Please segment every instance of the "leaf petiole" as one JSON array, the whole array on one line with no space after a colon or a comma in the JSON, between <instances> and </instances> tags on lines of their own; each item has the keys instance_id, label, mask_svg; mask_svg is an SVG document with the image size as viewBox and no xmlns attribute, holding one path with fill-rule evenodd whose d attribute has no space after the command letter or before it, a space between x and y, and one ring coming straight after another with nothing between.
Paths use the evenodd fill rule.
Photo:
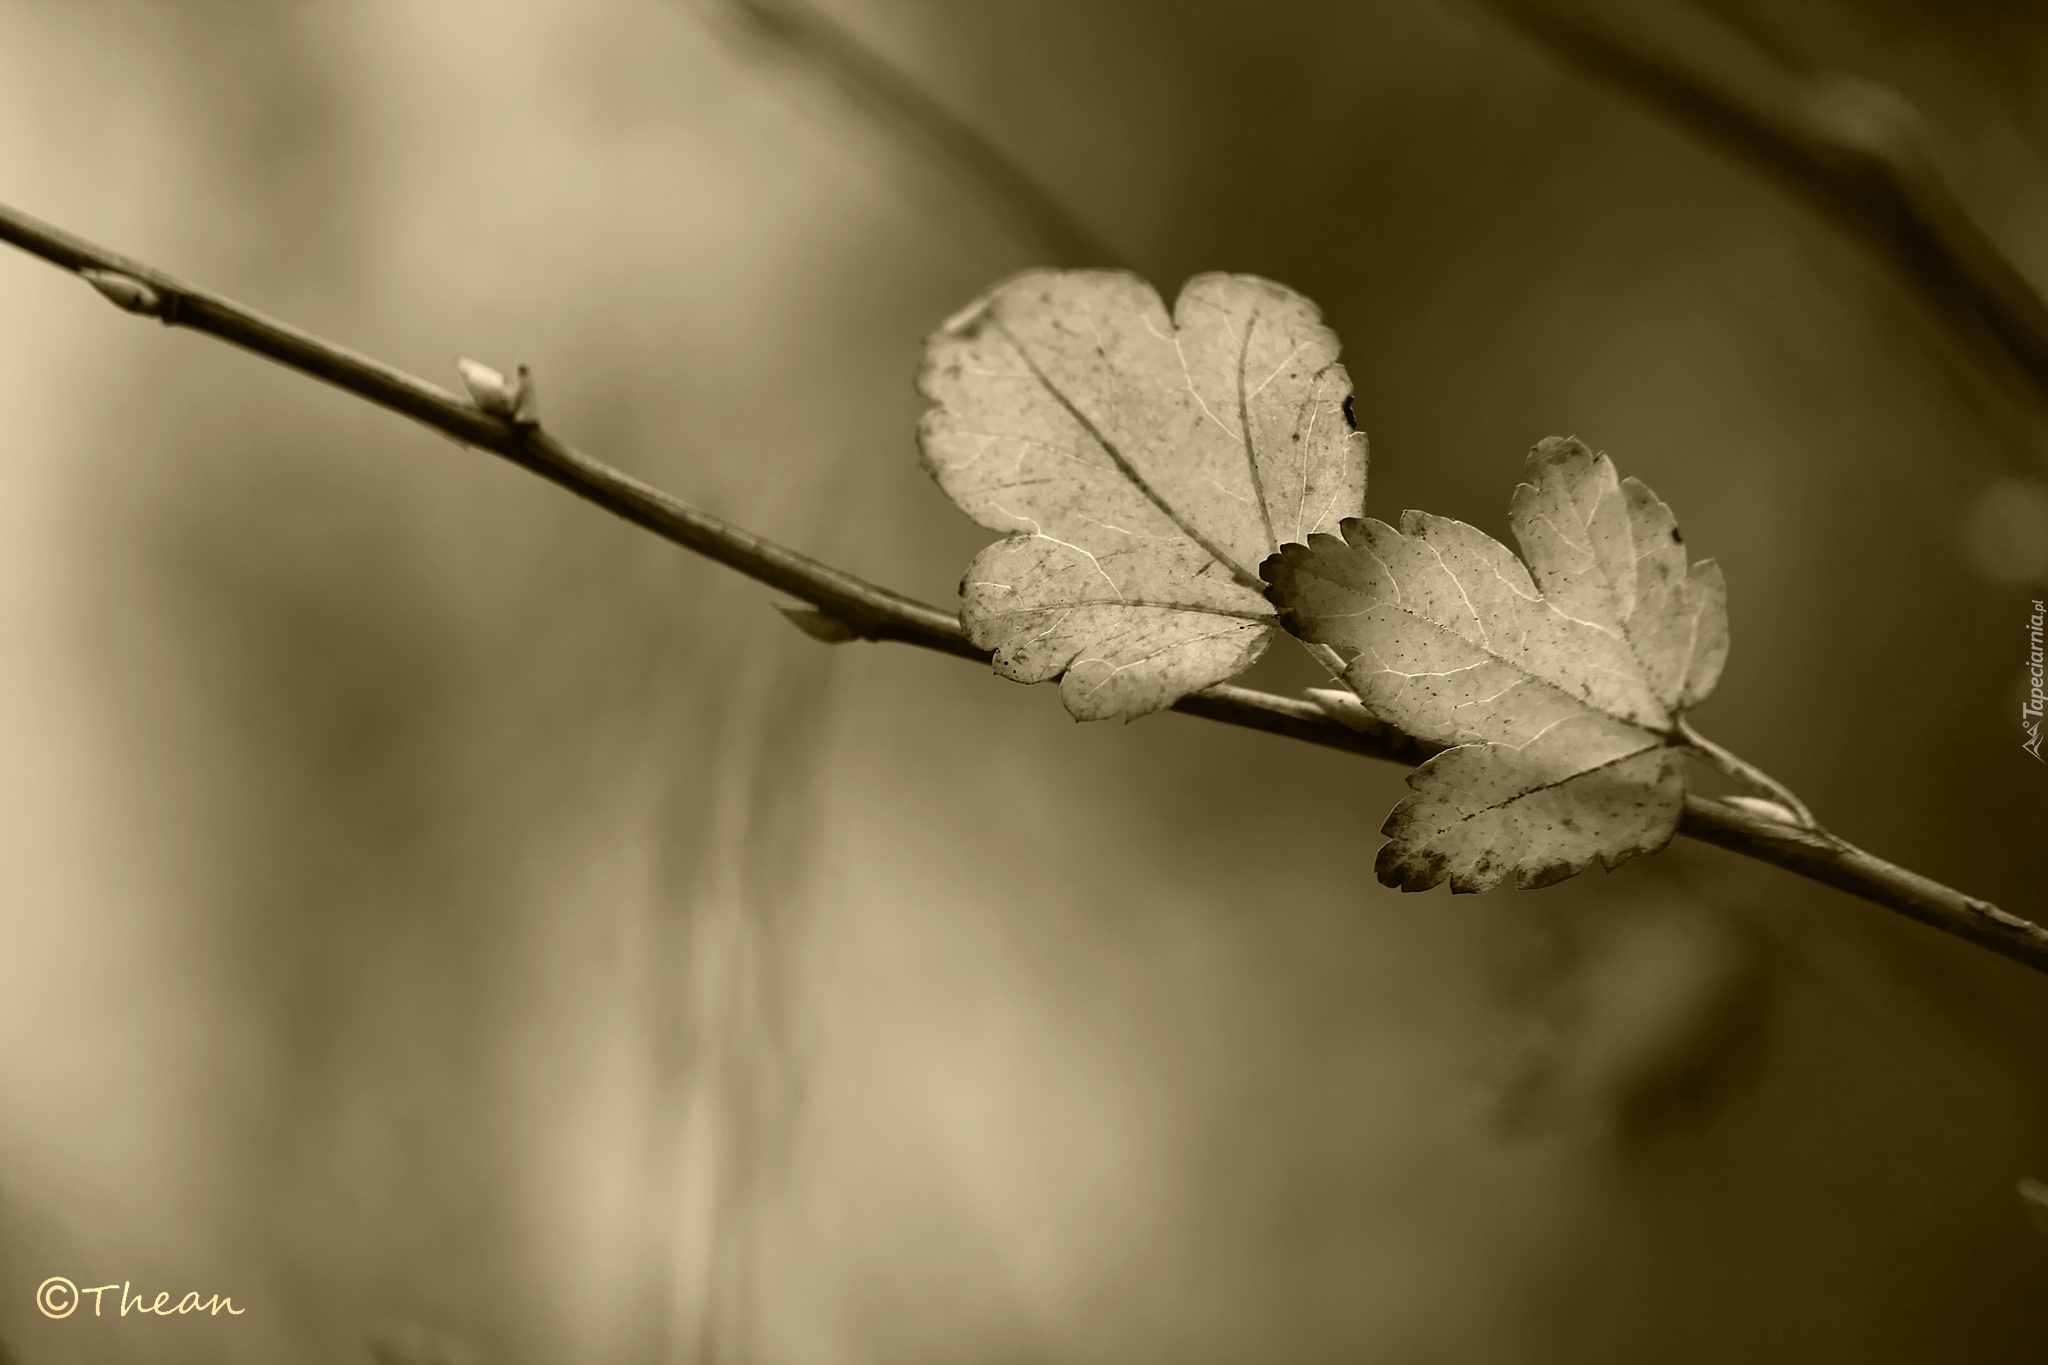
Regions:
<instances>
[{"instance_id":1,"label":"leaf petiole","mask_svg":"<svg viewBox=\"0 0 2048 1365\"><path fill-rule=\"evenodd\" d=\"M1791 814L1799 827L1818 832L1825 832L1805 804L1788 788L1753 765L1697 732L1684 717L1677 718L1674 731L1684 743L1678 746L1691 752L1728 777L1764 795Z\"/></svg>"},{"instance_id":2,"label":"leaf petiole","mask_svg":"<svg viewBox=\"0 0 2048 1365\"><path fill-rule=\"evenodd\" d=\"M1330 646L1305 640L1299 640L1305 651L1323 667L1333 681L1342 683L1348 666L1343 656Z\"/></svg>"}]
</instances>

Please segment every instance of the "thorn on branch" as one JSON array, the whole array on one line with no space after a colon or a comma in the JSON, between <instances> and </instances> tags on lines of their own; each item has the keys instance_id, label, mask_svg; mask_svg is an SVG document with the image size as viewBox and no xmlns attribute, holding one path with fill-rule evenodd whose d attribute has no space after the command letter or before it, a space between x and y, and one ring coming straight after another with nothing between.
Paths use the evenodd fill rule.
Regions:
<instances>
[{"instance_id":1,"label":"thorn on branch","mask_svg":"<svg viewBox=\"0 0 2048 1365\"><path fill-rule=\"evenodd\" d=\"M151 286L126 274L109 270L86 268L77 272L102 295L124 311L143 316L164 317L163 297Z\"/></svg>"},{"instance_id":2,"label":"thorn on branch","mask_svg":"<svg viewBox=\"0 0 2048 1365\"><path fill-rule=\"evenodd\" d=\"M776 608L791 624L811 638L829 644L843 643L859 638L859 633L842 620L814 607L776 603Z\"/></svg>"},{"instance_id":3,"label":"thorn on branch","mask_svg":"<svg viewBox=\"0 0 2048 1365\"><path fill-rule=\"evenodd\" d=\"M472 400L482 412L505 419L521 429L539 426L536 391L529 366L523 362L519 363L512 379L491 367L465 357L458 357L457 369Z\"/></svg>"}]
</instances>

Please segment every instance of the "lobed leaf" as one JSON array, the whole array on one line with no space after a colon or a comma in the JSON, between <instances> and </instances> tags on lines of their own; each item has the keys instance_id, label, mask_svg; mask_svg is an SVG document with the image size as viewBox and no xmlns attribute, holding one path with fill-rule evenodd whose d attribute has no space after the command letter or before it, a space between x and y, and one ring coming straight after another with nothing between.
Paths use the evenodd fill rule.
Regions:
<instances>
[{"instance_id":1,"label":"lobed leaf","mask_svg":"<svg viewBox=\"0 0 2048 1365\"><path fill-rule=\"evenodd\" d=\"M975 557L962 583L962 625L1004 676L1027 683L1060 678L1063 703L1077 718L1136 717L1238 673L1259 658L1278 628L1257 567L1282 544L1328 530L1363 510L1367 451L1349 415L1350 385L1334 336L1308 299L1253 276L1208 274L1187 282L1170 318L1157 292L1133 274L1107 271L1034 271L1010 279L947 322L929 340L919 389L936 403L919 427L922 458L945 492L981 525L1010 534Z\"/></svg>"},{"instance_id":2,"label":"lobed leaf","mask_svg":"<svg viewBox=\"0 0 2048 1365\"><path fill-rule=\"evenodd\" d=\"M1422 740L1448 747L1410 775L1413 792L1390 816L1376 870L1383 883L1419 891L1449 878L1454 891L1488 890L1511 876L1524 888L1552 884L1599 862L1608 868L1669 843L1682 811L1686 788L1673 743L1678 717L1712 690L1727 655L1725 585L1711 560L1687 567L1681 537L1668 508L1638 480L1618 481L1610 461L1574 440L1551 438L1532 450L1509 517L1524 560L1470 525L1410 511L1399 529L1362 517L1276 554L1262 569L1288 629L1346 660L1345 680L1368 711Z\"/></svg>"}]
</instances>

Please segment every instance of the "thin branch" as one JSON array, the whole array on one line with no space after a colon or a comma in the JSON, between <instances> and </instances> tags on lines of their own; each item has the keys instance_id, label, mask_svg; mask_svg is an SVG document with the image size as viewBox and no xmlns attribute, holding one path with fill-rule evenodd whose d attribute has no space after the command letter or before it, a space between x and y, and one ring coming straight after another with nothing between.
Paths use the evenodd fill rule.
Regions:
<instances>
[{"instance_id":1,"label":"thin branch","mask_svg":"<svg viewBox=\"0 0 2048 1365\"><path fill-rule=\"evenodd\" d=\"M1766 862L1887 907L1917 921L2044 972L2048 972L2048 929L1898 866L1823 832L1802 830L1719 801L1689 795L1680 829L1684 835Z\"/></svg>"},{"instance_id":2,"label":"thin branch","mask_svg":"<svg viewBox=\"0 0 2048 1365\"><path fill-rule=\"evenodd\" d=\"M538 429L488 414L431 384L274 320L5 206L0 206L0 240L89 278L95 287L126 309L220 338L413 419L460 442L492 451L644 528L807 602L860 638L899 641L978 661L988 656L965 638L956 616L849 575L717 518L591 458ZM1799 830L1720 801L1689 796L1680 832L1843 890L2048 973L2048 930L1817 832ZM1436 751L1414 739L1373 722L1358 730L1332 720L1313 700L1283 697L1225 684L1182 698L1174 707L1183 713L1412 766Z\"/></svg>"},{"instance_id":3,"label":"thin branch","mask_svg":"<svg viewBox=\"0 0 2048 1365\"><path fill-rule=\"evenodd\" d=\"M1888 87L1842 73L1801 71L1687 0L1489 0L1533 37L1689 127L1764 167L1872 246L1912 287L1971 338L2008 358L2037 393L2048 400L2048 302L1972 217L1939 169L1925 121L1911 103Z\"/></svg>"},{"instance_id":4,"label":"thin branch","mask_svg":"<svg viewBox=\"0 0 2048 1365\"><path fill-rule=\"evenodd\" d=\"M712 0L713 7L730 13L753 32L821 72L894 137L933 153L955 178L1009 220L1025 226L1051 254L1047 264L1071 266L1113 266L1123 264L1121 254L1078 218L1011 158L854 33L805 0Z\"/></svg>"},{"instance_id":5,"label":"thin branch","mask_svg":"<svg viewBox=\"0 0 2048 1365\"><path fill-rule=\"evenodd\" d=\"M92 282L127 310L221 338L413 419L461 443L490 450L646 529L812 603L866 638L898 640L979 660L988 657L965 640L955 616L871 584L747 531L591 458L535 427L522 427L485 412L444 389L202 290L189 287L155 268L119 255L12 209L0 205L0 239L76 272L107 272L148 286L142 294L118 299L119 280Z\"/></svg>"}]
</instances>

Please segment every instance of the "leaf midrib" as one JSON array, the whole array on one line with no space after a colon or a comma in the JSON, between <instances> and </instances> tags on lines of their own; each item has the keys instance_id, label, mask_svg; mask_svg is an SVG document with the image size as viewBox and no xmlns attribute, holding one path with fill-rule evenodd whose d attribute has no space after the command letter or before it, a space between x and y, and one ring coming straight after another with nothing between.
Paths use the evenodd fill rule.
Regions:
<instances>
[{"instance_id":1,"label":"leaf midrib","mask_svg":"<svg viewBox=\"0 0 2048 1365\"><path fill-rule=\"evenodd\" d=\"M1039 384L1083 429L1108 455L1120 473L1180 529L1192 541L1228 570L1239 583L1255 592L1263 593L1264 582L1239 564L1217 544L1185 518L1147 482L1118 447L1051 380L1030 352L999 316L991 316L990 323L1016 351ZM1095 351L1107 369L1109 361L1098 343ZM1264 509L1264 498L1259 496L1260 507Z\"/></svg>"}]
</instances>

